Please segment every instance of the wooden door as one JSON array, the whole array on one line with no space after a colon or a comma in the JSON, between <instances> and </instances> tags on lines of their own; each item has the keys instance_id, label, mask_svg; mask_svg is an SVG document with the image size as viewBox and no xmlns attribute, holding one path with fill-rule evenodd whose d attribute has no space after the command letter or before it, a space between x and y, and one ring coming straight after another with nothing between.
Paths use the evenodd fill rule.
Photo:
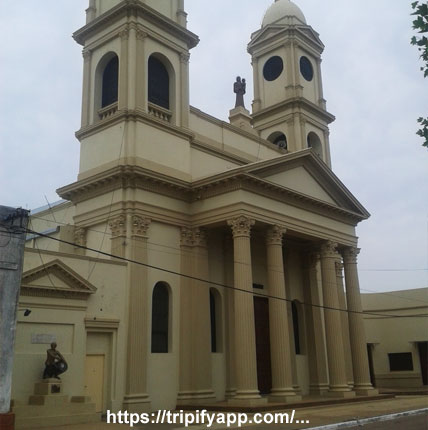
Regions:
<instances>
[{"instance_id":1,"label":"wooden door","mask_svg":"<svg viewBox=\"0 0 428 430\"><path fill-rule=\"evenodd\" d=\"M104 379L105 355L86 355L85 376L85 395L91 397L91 401L96 404L96 412L103 412L104 394Z\"/></svg>"},{"instance_id":2,"label":"wooden door","mask_svg":"<svg viewBox=\"0 0 428 430\"><path fill-rule=\"evenodd\" d=\"M419 355L420 359L421 371L423 381L423 385L428 385L428 342L419 342L418 345Z\"/></svg>"},{"instance_id":3,"label":"wooden door","mask_svg":"<svg viewBox=\"0 0 428 430\"><path fill-rule=\"evenodd\" d=\"M261 394L269 394L271 390L272 386L271 358L270 349L269 315L269 303L267 298L261 297L254 297L255 328L256 336L257 369L258 383L258 388Z\"/></svg>"}]
</instances>

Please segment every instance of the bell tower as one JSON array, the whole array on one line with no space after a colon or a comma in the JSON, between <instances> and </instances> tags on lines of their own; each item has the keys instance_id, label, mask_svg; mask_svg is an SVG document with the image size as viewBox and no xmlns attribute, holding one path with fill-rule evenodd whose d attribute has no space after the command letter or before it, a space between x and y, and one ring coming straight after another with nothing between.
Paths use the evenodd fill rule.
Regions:
<instances>
[{"instance_id":1,"label":"bell tower","mask_svg":"<svg viewBox=\"0 0 428 430\"><path fill-rule=\"evenodd\" d=\"M302 150L309 147L331 167L328 125L336 119L326 109L326 102L323 96L321 69L321 55L325 47L316 32L306 22L305 16L296 4L289 0L276 0L267 11L263 19L261 29L253 33L247 50L252 57L254 79L253 126L264 138L291 152Z\"/></svg>"},{"instance_id":2,"label":"bell tower","mask_svg":"<svg viewBox=\"0 0 428 430\"><path fill-rule=\"evenodd\" d=\"M74 33L73 37L83 48L84 66L81 129L75 134L81 143L79 179L86 178L119 164L138 166L145 162L152 162L172 168L176 163L165 155L173 152L163 147L163 158L153 149L157 141L168 142L168 138L159 135L159 129L173 131L181 130L180 138L188 139L186 132L189 126L189 51L198 44L199 38L186 28L187 23L183 0L90 0L86 15L86 25Z\"/></svg>"}]
</instances>

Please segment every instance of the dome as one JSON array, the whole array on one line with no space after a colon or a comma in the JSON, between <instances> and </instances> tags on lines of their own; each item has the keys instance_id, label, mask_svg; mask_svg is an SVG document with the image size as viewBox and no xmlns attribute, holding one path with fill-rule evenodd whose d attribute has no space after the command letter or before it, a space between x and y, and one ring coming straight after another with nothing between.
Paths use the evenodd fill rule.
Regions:
<instances>
[{"instance_id":1,"label":"dome","mask_svg":"<svg viewBox=\"0 0 428 430\"><path fill-rule=\"evenodd\" d=\"M296 4L289 0L276 0L274 4L270 6L265 15L262 22L262 28L277 21L287 16L297 18L302 24L306 24L306 20L304 15L300 8Z\"/></svg>"}]
</instances>

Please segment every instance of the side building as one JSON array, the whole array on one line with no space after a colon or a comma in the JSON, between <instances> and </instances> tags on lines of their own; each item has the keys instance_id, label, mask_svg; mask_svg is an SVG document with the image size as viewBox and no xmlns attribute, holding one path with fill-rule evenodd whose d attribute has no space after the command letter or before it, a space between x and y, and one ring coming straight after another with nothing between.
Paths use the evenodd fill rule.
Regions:
<instances>
[{"instance_id":1,"label":"side building","mask_svg":"<svg viewBox=\"0 0 428 430\"><path fill-rule=\"evenodd\" d=\"M369 358L370 362L372 383L378 388L408 389L426 387L428 386L428 288L410 290L396 291L388 293L362 294L362 300L364 311L375 315L366 314L364 320L367 336Z\"/></svg>"}]
</instances>

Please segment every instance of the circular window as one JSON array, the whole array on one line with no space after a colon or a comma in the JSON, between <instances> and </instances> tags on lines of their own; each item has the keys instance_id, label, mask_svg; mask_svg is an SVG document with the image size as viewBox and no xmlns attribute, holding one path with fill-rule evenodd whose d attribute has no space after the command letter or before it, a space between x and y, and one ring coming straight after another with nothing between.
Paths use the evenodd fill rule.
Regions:
<instances>
[{"instance_id":1,"label":"circular window","mask_svg":"<svg viewBox=\"0 0 428 430\"><path fill-rule=\"evenodd\" d=\"M312 65L310 61L307 57L303 56L300 60L300 70L303 77L308 81L312 81L313 77L314 74Z\"/></svg>"},{"instance_id":2,"label":"circular window","mask_svg":"<svg viewBox=\"0 0 428 430\"><path fill-rule=\"evenodd\" d=\"M274 56L269 59L265 64L263 69L263 73L264 77L267 81L273 81L277 79L281 74L284 68L283 60L278 56Z\"/></svg>"}]
</instances>

